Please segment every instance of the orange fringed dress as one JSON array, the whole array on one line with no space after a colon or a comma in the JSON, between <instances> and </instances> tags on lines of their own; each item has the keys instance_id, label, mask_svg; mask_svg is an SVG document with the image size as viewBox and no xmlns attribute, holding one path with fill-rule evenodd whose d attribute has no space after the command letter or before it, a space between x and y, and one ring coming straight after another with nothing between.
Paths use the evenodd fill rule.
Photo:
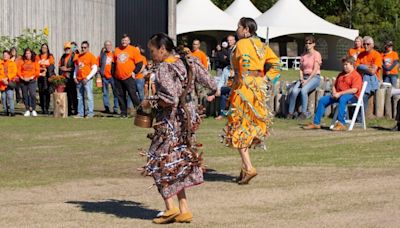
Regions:
<instances>
[{"instance_id":1,"label":"orange fringed dress","mask_svg":"<svg viewBox=\"0 0 400 228\"><path fill-rule=\"evenodd\" d=\"M230 107L228 114L228 122L226 127L224 140L227 146L238 148L244 148L259 145L263 146L265 138L269 135L269 130L272 124L272 117L269 108L267 107L268 91L268 80L274 80L279 74L278 66L279 62L279 58L274 54L270 47L261 42L259 38L252 37L243 39L238 41L231 57L232 65L235 71L235 79L229 99ZM264 66L266 63L273 66L265 74L264 70Z\"/></svg>"}]
</instances>

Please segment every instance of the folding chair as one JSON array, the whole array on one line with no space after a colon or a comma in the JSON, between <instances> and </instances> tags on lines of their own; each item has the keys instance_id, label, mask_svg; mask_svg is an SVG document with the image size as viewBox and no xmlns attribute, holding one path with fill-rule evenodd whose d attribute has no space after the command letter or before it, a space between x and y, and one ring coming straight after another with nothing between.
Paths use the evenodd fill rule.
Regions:
<instances>
[{"instance_id":1,"label":"folding chair","mask_svg":"<svg viewBox=\"0 0 400 228\"><path fill-rule=\"evenodd\" d=\"M279 58L281 59L280 60L281 70L288 70L289 60L287 56L283 56Z\"/></svg>"},{"instance_id":2,"label":"folding chair","mask_svg":"<svg viewBox=\"0 0 400 228\"><path fill-rule=\"evenodd\" d=\"M294 61L293 62L292 66L295 70L299 70L300 68L300 62L301 58L299 57L295 57Z\"/></svg>"},{"instance_id":3,"label":"folding chair","mask_svg":"<svg viewBox=\"0 0 400 228\"><path fill-rule=\"evenodd\" d=\"M355 107L355 111L354 112L351 120L350 120L346 118L346 124L350 124L348 131L352 131L353 128L355 124L359 111L361 111L361 113L363 129L366 130L366 126L365 113L364 107L363 98L368 82L363 82L363 84L361 92L357 102L355 103L347 104L346 109L347 117L349 113L348 111L348 107ZM332 120L331 124L330 129L333 129L335 122L336 124L338 113L338 107L337 107Z\"/></svg>"}]
</instances>

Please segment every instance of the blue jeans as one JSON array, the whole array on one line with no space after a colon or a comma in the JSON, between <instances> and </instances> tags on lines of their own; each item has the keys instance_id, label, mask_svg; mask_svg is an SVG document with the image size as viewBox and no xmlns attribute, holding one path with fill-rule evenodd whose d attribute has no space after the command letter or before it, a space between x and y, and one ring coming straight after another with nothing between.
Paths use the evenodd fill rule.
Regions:
<instances>
[{"instance_id":1,"label":"blue jeans","mask_svg":"<svg viewBox=\"0 0 400 228\"><path fill-rule=\"evenodd\" d=\"M345 119L346 112L346 108L347 104L357 102L357 97L353 94L345 94L341 96L340 95L339 99L336 99L329 95L330 96L323 96L319 101L317 106L317 110L314 117L313 123L317 125L319 125L323 116L325 112L326 107L335 103L338 103L338 115L337 120L341 122L344 126L346 124Z\"/></svg>"},{"instance_id":2,"label":"blue jeans","mask_svg":"<svg viewBox=\"0 0 400 228\"><path fill-rule=\"evenodd\" d=\"M389 83L391 83L392 87L396 88L397 86L397 77L399 76L395 75L383 75L383 81Z\"/></svg>"},{"instance_id":3,"label":"blue jeans","mask_svg":"<svg viewBox=\"0 0 400 228\"><path fill-rule=\"evenodd\" d=\"M307 111L308 97L308 93L314 90L319 86L320 82L320 75L316 75L305 85L301 87L301 82L299 81L296 82L295 86L294 86L289 98L289 110L288 110L290 114L293 114L295 108L297 96L301 93L301 103L302 109L301 107L301 112L304 113Z\"/></svg>"},{"instance_id":4,"label":"blue jeans","mask_svg":"<svg viewBox=\"0 0 400 228\"><path fill-rule=\"evenodd\" d=\"M227 101L230 94L231 88L229 87L223 87L221 88L220 105L220 115L224 115L227 104Z\"/></svg>"},{"instance_id":5,"label":"blue jeans","mask_svg":"<svg viewBox=\"0 0 400 228\"><path fill-rule=\"evenodd\" d=\"M143 101L144 97L144 89L145 79L143 78L141 79L135 79L136 88L139 100L142 101Z\"/></svg>"},{"instance_id":6,"label":"blue jeans","mask_svg":"<svg viewBox=\"0 0 400 228\"><path fill-rule=\"evenodd\" d=\"M6 90L1 92L1 97L3 106L3 110L6 112L14 113L14 90L12 89L6 89Z\"/></svg>"},{"instance_id":7,"label":"blue jeans","mask_svg":"<svg viewBox=\"0 0 400 228\"><path fill-rule=\"evenodd\" d=\"M77 89L78 107L78 115L82 117L84 116L85 112L85 91L86 93L88 105L87 106L88 110L87 115L89 117L93 117L94 115L94 110L93 91L93 81L92 79L88 81L87 82L85 86L81 80L77 85Z\"/></svg>"},{"instance_id":8,"label":"blue jeans","mask_svg":"<svg viewBox=\"0 0 400 228\"><path fill-rule=\"evenodd\" d=\"M103 101L104 107L105 109L109 109L110 108L109 95L109 86L110 84L112 89L113 95L113 105L114 103L113 109L116 113L118 109L118 98L114 83L114 78L107 79L104 77L102 77L102 83Z\"/></svg>"}]
</instances>

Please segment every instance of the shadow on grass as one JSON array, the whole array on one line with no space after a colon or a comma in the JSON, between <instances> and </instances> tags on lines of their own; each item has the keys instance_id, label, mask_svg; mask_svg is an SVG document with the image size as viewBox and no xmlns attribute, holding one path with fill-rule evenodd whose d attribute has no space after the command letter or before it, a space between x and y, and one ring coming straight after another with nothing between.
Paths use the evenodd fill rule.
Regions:
<instances>
[{"instance_id":1,"label":"shadow on grass","mask_svg":"<svg viewBox=\"0 0 400 228\"><path fill-rule=\"evenodd\" d=\"M204 174L204 179L205 181L216 182L220 181L221 182L232 182L233 179L237 177L235 176L228 175L226 174L218 173L216 170L212 169L207 169L205 173Z\"/></svg>"},{"instance_id":2,"label":"shadow on grass","mask_svg":"<svg viewBox=\"0 0 400 228\"><path fill-rule=\"evenodd\" d=\"M393 127L391 128L387 128L379 126L373 126L370 128L376 129L374 130L387 131L393 131Z\"/></svg>"},{"instance_id":3,"label":"shadow on grass","mask_svg":"<svg viewBox=\"0 0 400 228\"><path fill-rule=\"evenodd\" d=\"M110 214L120 218L126 218L143 219L148 220L152 219L157 215L158 211L151 209L149 209L141 203L130 201L119 200L109 199L110 200L93 202L85 201L68 201L65 203L77 205L77 207L80 207L82 211L90 213L97 213Z\"/></svg>"}]
</instances>

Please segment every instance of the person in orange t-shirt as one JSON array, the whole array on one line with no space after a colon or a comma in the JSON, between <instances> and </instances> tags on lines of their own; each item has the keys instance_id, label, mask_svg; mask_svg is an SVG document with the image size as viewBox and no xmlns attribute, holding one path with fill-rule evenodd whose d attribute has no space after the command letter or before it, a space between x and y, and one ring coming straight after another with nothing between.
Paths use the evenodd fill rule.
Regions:
<instances>
[{"instance_id":1,"label":"person in orange t-shirt","mask_svg":"<svg viewBox=\"0 0 400 228\"><path fill-rule=\"evenodd\" d=\"M89 45L88 41L83 41L81 44L81 53L76 57L75 62L74 80L77 85L78 108L78 112L75 118L83 118L85 115L85 107L89 107L88 108L88 112L86 114L86 118L92 118L94 115L93 85L92 80L98 70L96 57L89 51ZM86 93L88 102L87 106L84 105L85 101L85 91Z\"/></svg>"},{"instance_id":2,"label":"person in orange t-shirt","mask_svg":"<svg viewBox=\"0 0 400 228\"><path fill-rule=\"evenodd\" d=\"M203 66L208 70L208 60L207 56L204 52L200 50L200 40L196 39L192 41L192 51L191 55L199 59Z\"/></svg>"},{"instance_id":3,"label":"person in orange t-shirt","mask_svg":"<svg viewBox=\"0 0 400 228\"><path fill-rule=\"evenodd\" d=\"M9 51L5 50L3 52L3 61L0 65L0 88L3 107L3 109L6 115L15 116L14 107L14 88L16 87L16 83L17 67L16 63L10 59L11 56Z\"/></svg>"},{"instance_id":4,"label":"person in orange t-shirt","mask_svg":"<svg viewBox=\"0 0 400 228\"><path fill-rule=\"evenodd\" d=\"M18 80L18 78L16 82L15 95L16 99L16 103L19 103L23 100L22 91L20 84ZM11 54L10 60L14 61L18 67L18 62L22 59L21 56L18 56L17 49L16 47L11 47L10 50L10 56Z\"/></svg>"},{"instance_id":5,"label":"person in orange t-shirt","mask_svg":"<svg viewBox=\"0 0 400 228\"><path fill-rule=\"evenodd\" d=\"M55 68L54 63L55 65L54 57L50 52L48 45L46 43L41 46L40 54L36 56L36 61L39 63L40 67L40 73L38 79L38 87L39 91L40 105L42 109L42 113L46 115L49 114L50 97L49 84L48 78L55 74Z\"/></svg>"},{"instance_id":6,"label":"person in orange t-shirt","mask_svg":"<svg viewBox=\"0 0 400 228\"><path fill-rule=\"evenodd\" d=\"M40 73L40 68L39 64L35 59L35 54L30 48L26 48L23 55L22 60L18 62L18 69L17 74L20 79L21 86L23 95L25 108L26 110L24 114L25 117L33 116L37 116L36 107L36 100L37 78Z\"/></svg>"},{"instance_id":7,"label":"person in orange t-shirt","mask_svg":"<svg viewBox=\"0 0 400 228\"><path fill-rule=\"evenodd\" d=\"M118 95L115 86L115 80L113 76L115 70L114 57L114 53L112 49L112 41L104 41L104 47L98 58L99 72L102 78L102 89L103 97L104 113L110 113L109 90L110 85L113 93L113 114L118 114Z\"/></svg>"},{"instance_id":8,"label":"person in orange t-shirt","mask_svg":"<svg viewBox=\"0 0 400 228\"><path fill-rule=\"evenodd\" d=\"M359 54L355 65L357 70L362 76L364 81L368 82L363 99L365 113L368 109L368 101L369 97L373 95L376 91L378 89L380 77L380 71L382 67L382 57L380 53L374 49L374 42L373 38L369 36L365 36L363 39L363 43L365 51ZM361 121L361 115L360 113L357 122Z\"/></svg>"},{"instance_id":9,"label":"person in orange t-shirt","mask_svg":"<svg viewBox=\"0 0 400 228\"><path fill-rule=\"evenodd\" d=\"M366 50L363 47L363 38L361 36L357 36L354 41L354 47L349 49L347 55L353 57L356 62L358 55L362 52Z\"/></svg>"},{"instance_id":10,"label":"person in orange t-shirt","mask_svg":"<svg viewBox=\"0 0 400 228\"><path fill-rule=\"evenodd\" d=\"M139 72L141 73L136 74L135 78L135 82L137 91L137 93L139 97L140 102L143 101L144 97L144 91L145 81L143 71ZM143 60L143 67L146 68L147 64L147 60L145 56L145 52L143 48L137 47L140 52L141 56Z\"/></svg>"},{"instance_id":11,"label":"person in orange t-shirt","mask_svg":"<svg viewBox=\"0 0 400 228\"><path fill-rule=\"evenodd\" d=\"M383 81L389 83L391 83L393 87L397 88L397 82L399 63L399 57L397 52L393 51L393 42L388 40L385 44L385 51L382 55L383 63L382 67L383 69Z\"/></svg>"},{"instance_id":12,"label":"person in orange t-shirt","mask_svg":"<svg viewBox=\"0 0 400 228\"><path fill-rule=\"evenodd\" d=\"M354 65L354 58L351 56L347 56L342 60L343 66L343 71L337 76L335 84L333 88L332 95L323 96L319 101L317 107L313 122L309 125L303 128L308 130L311 129L321 129L320 123L323 116L325 112L325 108L335 103L338 103L338 113L337 122L332 130L337 131L342 131L346 130L346 123L345 118L346 114L347 104L357 102L359 96L362 88L362 79L359 73L355 70Z\"/></svg>"},{"instance_id":13,"label":"person in orange t-shirt","mask_svg":"<svg viewBox=\"0 0 400 228\"><path fill-rule=\"evenodd\" d=\"M140 102L139 98L136 93L137 92L135 80L135 75L139 73L143 70L143 58L140 53L138 49L130 45L130 37L124 34L119 47L115 49L114 57L115 63L115 85L118 95L118 100L121 111L121 117L126 119L127 115L127 94L131 99L135 106L139 106Z\"/></svg>"}]
</instances>

